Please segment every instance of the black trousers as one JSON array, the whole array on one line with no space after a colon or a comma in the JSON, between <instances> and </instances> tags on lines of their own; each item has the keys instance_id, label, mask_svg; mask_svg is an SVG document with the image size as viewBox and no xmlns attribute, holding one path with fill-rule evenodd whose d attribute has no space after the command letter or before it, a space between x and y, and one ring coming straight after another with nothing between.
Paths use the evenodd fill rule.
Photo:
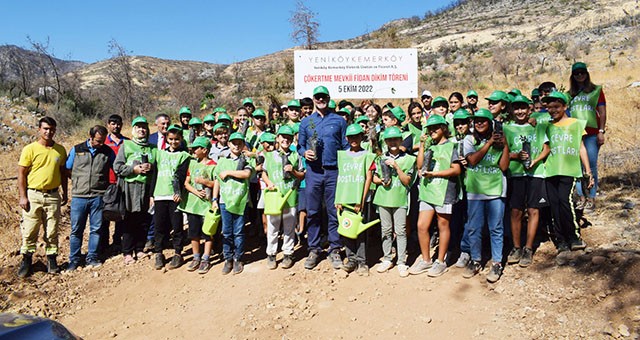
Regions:
<instances>
[{"instance_id":1,"label":"black trousers","mask_svg":"<svg viewBox=\"0 0 640 340\"><path fill-rule=\"evenodd\" d=\"M122 245L122 252L126 255L133 255L134 252L139 252L143 251L146 239L146 235L149 225L150 217L147 212L127 212L123 222Z\"/></svg>"},{"instance_id":2,"label":"black trousers","mask_svg":"<svg viewBox=\"0 0 640 340\"><path fill-rule=\"evenodd\" d=\"M546 187L553 220L553 235L558 245L563 244L568 244L576 240L580 239L580 229L576 219L573 201L573 193L575 189L576 178L565 176L554 176L546 179Z\"/></svg>"},{"instance_id":3,"label":"black trousers","mask_svg":"<svg viewBox=\"0 0 640 340\"><path fill-rule=\"evenodd\" d=\"M177 254L180 254L182 250L182 244L184 236L183 221L183 216L181 211L177 210L178 205L179 204L171 200L154 201L155 208L154 217L155 230L154 239L154 253L161 253L163 249L163 240L168 239L171 231L173 231L172 242L173 248Z\"/></svg>"}]
</instances>

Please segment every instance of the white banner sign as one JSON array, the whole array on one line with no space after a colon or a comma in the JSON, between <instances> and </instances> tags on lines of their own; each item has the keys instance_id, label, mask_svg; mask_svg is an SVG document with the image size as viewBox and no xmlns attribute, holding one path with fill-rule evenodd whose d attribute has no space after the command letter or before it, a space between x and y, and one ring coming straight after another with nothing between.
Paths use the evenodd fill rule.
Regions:
<instances>
[{"instance_id":1,"label":"white banner sign","mask_svg":"<svg viewBox=\"0 0 640 340\"><path fill-rule=\"evenodd\" d=\"M350 49L348 50L294 50L295 81L295 98L311 97L314 88L320 85L327 87L332 98L364 99L377 98L417 98L418 78L417 49Z\"/></svg>"}]
</instances>

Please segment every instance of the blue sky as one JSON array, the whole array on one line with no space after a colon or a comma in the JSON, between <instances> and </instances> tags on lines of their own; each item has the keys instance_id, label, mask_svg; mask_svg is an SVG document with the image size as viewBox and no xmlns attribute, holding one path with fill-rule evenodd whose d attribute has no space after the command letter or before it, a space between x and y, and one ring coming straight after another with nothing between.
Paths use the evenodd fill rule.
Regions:
<instances>
[{"instance_id":1,"label":"blue sky","mask_svg":"<svg viewBox=\"0 0 640 340\"><path fill-rule=\"evenodd\" d=\"M288 20L295 7L296 0L246 1L173 1L103 0L67 1L35 0L30 2L18 1L3 1L2 7L3 17L0 21L0 44L10 44L28 47L27 35L36 41L43 42L49 37L52 50L57 58L79 60L89 63L109 58L107 43L113 38L133 55L144 55L167 59L192 60L220 63L229 63L245 60L295 46L290 37L292 27ZM435 10L451 2L430 0L423 1L359 0L352 1L322 0L306 0L305 4L315 12L320 23L320 41L331 41L351 38L376 29L390 20L418 15L422 18L427 10Z\"/></svg>"}]
</instances>

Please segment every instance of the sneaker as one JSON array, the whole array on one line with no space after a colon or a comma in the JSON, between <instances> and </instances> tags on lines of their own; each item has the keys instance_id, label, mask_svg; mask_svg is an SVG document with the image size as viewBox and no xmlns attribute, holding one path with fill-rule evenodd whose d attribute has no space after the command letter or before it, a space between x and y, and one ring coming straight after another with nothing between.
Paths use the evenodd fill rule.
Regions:
<instances>
[{"instance_id":1,"label":"sneaker","mask_svg":"<svg viewBox=\"0 0 640 340\"><path fill-rule=\"evenodd\" d=\"M337 270L341 268L343 264L343 261L339 252L340 251L335 250L331 252L329 256L332 266L335 270Z\"/></svg>"},{"instance_id":2,"label":"sneaker","mask_svg":"<svg viewBox=\"0 0 640 340\"><path fill-rule=\"evenodd\" d=\"M172 258L169 264L169 269L176 269L180 267L183 263L183 257L179 254L175 254Z\"/></svg>"},{"instance_id":3,"label":"sneaker","mask_svg":"<svg viewBox=\"0 0 640 340\"><path fill-rule=\"evenodd\" d=\"M525 247L522 252L522 256L519 262L519 266L522 267L527 267L532 263L532 259L533 253L532 249Z\"/></svg>"},{"instance_id":4,"label":"sneaker","mask_svg":"<svg viewBox=\"0 0 640 340\"><path fill-rule=\"evenodd\" d=\"M376 271L379 273L384 273L386 272L393 267L393 263L391 261L385 260L378 264Z\"/></svg>"},{"instance_id":5,"label":"sneaker","mask_svg":"<svg viewBox=\"0 0 640 340\"><path fill-rule=\"evenodd\" d=\"M282 261L281 266L284 269L288 269L292 267L294 263L292 255L284 255L284 257Z\"/></svg>"},{"instance_id":6,"label":"sneaker","mask_svg":"<svg viewBox=\"0 0 640 340\"><path fill-rule=\"evenodd\" d=\"M70 262L68 265L66 270L69 272L72 272L78 269L79 265L79 263L77 262Z\"/></svg>"},{"instance_id":7,"label":"sneaker","mask_svg":"<svg viewBox=\"0 0 640 340\"><path fill-rule=\"evenodd\" d=\"M481 268L481 267L480 263L476 262L477 261L470 260L467 264L463 273L463 277L466 278L471 278L480 272Z\"/></svg>"},{"instance_id":8,"label":"sneaker","mask_svg":"<svg viewBox=\"0 0 640 340\"><path fill-rule=\"evenodd\" d=\"M229 274L232 271L233 267L233 260L226 260L222 269L222 274L225 275Z\"/></svg>"},{"instance_id":9,"label":"sneaker","mask_svg":"<svg viewBox=\"0 0 640 340\"><path fill-rule=\"evenodd\" d=\"M128 254L124 256L124 261L125 265L135 264L136 260L132 255Z\"/></svg>"},{"instance_id":10,"label":"sneaker","mask_svg":"<svg viewBox=\"0 0 640 340\"><path fill-rule=\"evenodd\" d=\"M588 213L586 214L593 212L595 209L595 203L593 198L587 198L585 203L584 204L584 213Z\"/></svg>"},{"instance_id":11,"label":"sneaker","mask_svg":"<svg viewBox=\"0 0 640 340\"><path fill-rule=\"evenodd\" d=\"M343 264L342 263L341 269L348 273L350 273L354 271L357 267L357 263L351 260L347 260L347 262Z\"/></svg>"},{"instance_id":12,"label":"sneaker","mask_svg":"<svg viewBox=\"0 0 640 340\"><path fill-rule=\"evenodd\" d=\"M187 268L187 271L192 272L199 268L201 260L199 259L193 259L190 263Z\"/></svg>"},{"instance_id":13,"label":"sneaker","mask_svg":"<svg viewBox=\"0 0 640 340\"><path fill-rule=\"evenodd\" d=\"M470 260L470 256L468 253L464 252L462 252L459 257L456 263L455 262L455 267L461 268L465 268L468 264Z\"/></svg>"},{"instance_id":14,"label":"sneaker","mask_svg":"<svg viewBox=\"0 0 640 340\"><path fill-rule=\"evenodd\" d=\"M409 267L405 264L399 264L397 267L398 272L400 277L408 277L409 275Z\"/></svg>"},{"instance_id":15,"label":"sneaker","mask_svg":"<svg viewBox=\"0 0 640 340\"><path fill-rule=\"evenodd\" d=\"M18 272L18 277L23 278L27 277L31 273L32 265L32 255L30 254L23 254L23 259L20 265Z\"/></svg>"},{"instance_id":16,"label":"sneaker","mask_svg":"<svg viewBox=\"0 0 640 340\"><path fill-rule=\"evenodd\" d=\"M87 267L90 267L97 268L101 266L102 266L102 262L101 262L97 259L89 259L87 262Z\"/></svg>"},{"instance_id":17,"label":"sneaker","mask_svg":"<svg viewBox=\"0 0 640 340\"><path fill-rule=\"evenodd\" d=\"M242 261L238 260L234 260L233 265L233 273L234 275L239 274L243 271L244 266Z\"/></svg>"},{"instance_id":18,"label":"sneaker","mask_svg":"<svg viewBox=\"0 0 640 340\"><path fill-rule=\"evenodd\" d=\"M154 268L157 270L159 270L163 268L164 266L165 258L163 254L162 253L158 253L155 255L155 259Z\"/></svg>"},{"instance_id":19,"label":"sneaker","mask_svg":"<svg viewBox=\"0 0 640 340\"><path fill-rule=\"evenodd\" d=\"M584 197L580 197L578 201L577 201L575 206L575 210L584 210L585 208L586 203L586 199Z\"/></svg>"},{"instance_id":20,"label":"sneaker","mask_svg":"<svg viewBox=\"0 0 640 340\"><path fill-rule=\"evenodd\" d=\"M572 240L570 243L570 248L572 251L581 250L585 249L587 245L581 238L577 238L579 239Z\"/></svg>"},{"instance_id":21,"label":"sneaker","mask_svg":"<svg viewBox=\"0 0 640 340\"><path fill-rule=\"evenodd\" d=\"M499 263L493 263L493 264L490 269L490 271L487 275L486 278L488 282L493 283L497 282L500 278L502 274L503 269L501 264Z\"/></svg>"},{"instance_id":22,"label":"sneaker","mask_svg":"<svg viewBox=\"0 0 640 340\"><path fill-rule=\"evenodd\" d=\"M426 272L432 267L433 263L434 262L425 262L422 256L418 256L418 257L414 263L410 268L409 270L409 274L414 275L418 275Z\"/></svg>"},{"instance_id":23,"label":"sneaker","mask_svg":"<svg viewBox=\"0 0 640 340\"><path fill-rule=\"evenodd\" d=\"M312 251L310 251L306 260L305 261L304 265L305 269L311 270L317 266L318 259L318 255L316 252Z\"/></svg>"},{"instance_id":24,"label":"sneaker","mask_svg":"<svg viewBox=\"0 0 640 340\"><path fill-rule=\"evenodd\" d=\"M147 257L147 253L141 251L136 253L136 259L139 260L144 258Z\"/></svg>"},{"instance_id":25,"label":"sneaker","mask_svg":"<svg viewBox=\"0 0 640 340\"><path fill-rule=\"evenodd\" d=\"M523 254L522 248L513 248L509 254L507 263L510 264L514 264L519 262L522 257L522 252Z\"/></svg>"},{"instance_id":26,"label":"sneaker","mask_svg":"<svg viewBox=\"0 0 640 340\"><path fill-rule=\"evenodd\" d=\"M570 250L570 248L568 244L564 243L559 243L556 245L557 251L558 255L559 254Z\"/></svg>"},{"instance_id":27,"label":"sneaker","mask_svg":"<svg viewBox=\"0 0 640 340\"><path fill-rule=\"evenodd\" d=\"M54 274L59 273L59 268L57 264L57 258L56 260L57 255L47 255L48 262L47 263L47 272L51 274Z\"/></svg>"},{"instance_id":28,"label":"sneaker","mask_svg":"<svg viewBox=\"0 0 640 340\"><path fill-rule=\"evenodd\" d=\"M274 255L268 255L267 260L267 268L271 270L273 270L277 268L276 256Z\"/></svg>"},{"instance_id":29,"label":"sneaker","mask_svg":"<svg viewBox=\"0 0 640 340\"><path fill-rule=\"evenodd\" d=\"M440 276L446 272L449 271L445 262L441 262L438 260L436 260L426 274L431 277L436 277Z\"/></svg>"},{"instance_id":30,"label":"sneaker","mask_svg":"<svg viewBox=\"0 0 640 340\"><path fill-rule=\"evenodd\" d=\"M144 246L143 251L145 253L146 253L150 252L154 250L154 244L153 240L147 240Z\"/></svg>"},{"instance_id":31,"label":"sneaker","mask_svg":"<svg viewBox=\"0 0 640 340\"><path fill-rule=\"evenodd\" d=\"M356 271L356 272L359 276L363 276L368 277L369 275L369 268L366 264L362 263L360 263L357 268Z\"/></svg>"},{"instance_id":32,"label":"sneaker","mask_svg":"<svg viewBox=\"0 0 640 340\"><path fill-rule=\"evenodd\" d=\"M200 263L199 267L197 271L198 274L205 274L210 270L211 266L209 259L200 261Z\"/></svg>"}]
</instances>

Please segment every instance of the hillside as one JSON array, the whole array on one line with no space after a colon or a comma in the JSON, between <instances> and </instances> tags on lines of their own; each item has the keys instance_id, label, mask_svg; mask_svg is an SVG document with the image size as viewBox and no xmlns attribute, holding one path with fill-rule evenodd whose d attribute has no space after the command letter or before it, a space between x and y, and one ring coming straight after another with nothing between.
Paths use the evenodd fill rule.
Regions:
<instances>
[{"instance_id":1,"label":"hillside","mask_svg":"<svg viewBox=\"0 0 640 340\"><path fill-rule=\"evenodd\" d=\"M42 64L46 72L51 72L52 70L48 60L45 60L45 56L39 53L32 51L13 45L0 45L0 80L4 81L9 80L15 80L20 78L20 67L24 65L33 65L38 67ZM53 58L54 63L61 73L68 73L83 67L88 64L80 61L65 60Z\"/></svg>"}]
</instances>

